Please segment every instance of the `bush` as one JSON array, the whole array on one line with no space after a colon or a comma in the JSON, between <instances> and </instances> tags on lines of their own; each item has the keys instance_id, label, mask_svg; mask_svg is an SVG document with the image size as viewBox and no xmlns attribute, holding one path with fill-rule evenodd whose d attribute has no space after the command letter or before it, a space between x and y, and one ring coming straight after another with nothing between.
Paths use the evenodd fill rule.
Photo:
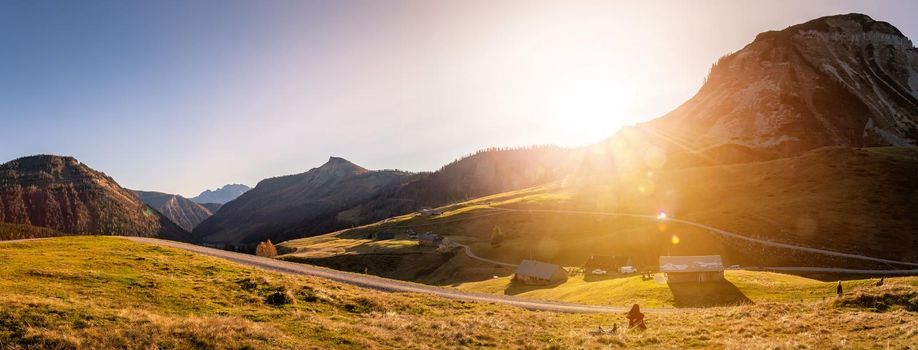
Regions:
<instances>
[{"instance_id":1,"label":"bush","mask_svg":"<svg viewBox=\"0 0 918 350\"><path fill-rule=\"evenodd\" d=\"M278 306L284 305L292 303L294 299L290 293L285 289L279 289L266 297L265 302L268 304Z\"/></svg>"},{"instance_id":2,"label":"bush","mask_svg":"<svg viewBox=\"0 0 918 350\"><path fill-rule=\"evenodd\" d=\"M273 258L277 256L277 249L269 239L268 241L259 243L256 249L256 255L264 257Z\"/></svg>"},{"instance_id":3,"label":"bush","mask_svg":"<svg viewBox=\"0 0 918 350\"><path fill-rule=\"evenodd\" d=\"M504 241L505 237L502 231L499 226L495 226L492 231L491 239L491 243L492 247L500 247Z\"/></svg>"}]
</instances>

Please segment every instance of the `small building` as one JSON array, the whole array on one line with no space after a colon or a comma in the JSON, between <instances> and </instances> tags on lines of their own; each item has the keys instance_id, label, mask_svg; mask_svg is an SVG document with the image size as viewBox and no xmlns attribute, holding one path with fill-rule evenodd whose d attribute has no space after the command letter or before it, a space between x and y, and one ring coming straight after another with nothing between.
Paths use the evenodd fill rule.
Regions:
<instances>
[{"instance_id":1,"label":"small building","mask_svg":"<svg viewBox=\"0 0 918 350\"><path fill-rule=\"evenodd\" d=\"M724 267L720 255L709 255L707 256L660 256L659 260L660 268L660 272L663 272L667 278L668 283L712 282L724 281Z\"/></svg>"},{"instance_id":2,"label":"small building","mask_svg":"<svg viewBox=\"0 0 918 350\"><path fill-rule=\"evenodd\" d=\"M377 232L372 234L372 239L377 240L386 240L393 239L395 238L395 234L391 232Z\"/></svg>"},{"instance_id":3,"label":"small building","mask_svg":"<svg viewBox=\"0 0 918 350\"><path fill-rule=\"evenodd\" d=\"M442 214L439 210L433 209L429 207L424 207L426 208L423 208L418 211L419 215L424 216L434 216Z\"/></svg>"},{"instance_id":4,"label":"small building","mask_svg":"<svg viewBox=\"0 0 918 350\"><path fill-rule=\"evenodd\" d=\"M513 282L517 282L529 285L551 285L565 282L568 278L568 272L558 265L531 260L523 260L517 268L512 279Z\"/></svg>"},{"instance_id":5,"label":"small building","mask_svg":"<svg viewBox=\"0 0 918 350\"><path fill-rule=\"evenodd\" d=\"M427 233L422 233L417 236L418 241L420 246L432 246L436 247L440 246L443 242L443 237L437 234L429 233L431 232L425 232Z\"/></svg>"},{"instance_id":6,"label":"small building","mask_svg":"<svg viewBox=\"0 0 918 350\"><path fill-rule=\"evenodd\" d=\"M584 265L584 273L590 273L595 270L601 270L609 272L620 272L622 267L627 266L632 266L630 257L624 256L593 255L592 255L588 259Z\"/></svg>"}]
</instances>

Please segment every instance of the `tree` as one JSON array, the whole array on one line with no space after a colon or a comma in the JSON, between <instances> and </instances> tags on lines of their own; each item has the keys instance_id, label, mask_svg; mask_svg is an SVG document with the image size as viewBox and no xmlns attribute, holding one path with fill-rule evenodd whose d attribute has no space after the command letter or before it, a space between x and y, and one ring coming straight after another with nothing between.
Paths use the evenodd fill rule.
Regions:
<instances>
[{"instance_id":1,"label":"tree","mask_svg":"<svg viewBox=\"0 0 918 350\"><path fill-rule=\"evenodd\" d=\"M264 257L273 258L277 256L277 252L276 248L270 240L259 243L256 249L256 255Z\"/></svg>"},{"instance_id":2,"label":"tree","mask_svg":"<svg viewBox=\"0 0 918 350\"><path fill-rule=\"evenodd\" d=\"M491 246L494 247L500 247L504 241L505 237L502 231L499 226L495 226L492 231L491 240Z\"/></svg>"}]
</instances>

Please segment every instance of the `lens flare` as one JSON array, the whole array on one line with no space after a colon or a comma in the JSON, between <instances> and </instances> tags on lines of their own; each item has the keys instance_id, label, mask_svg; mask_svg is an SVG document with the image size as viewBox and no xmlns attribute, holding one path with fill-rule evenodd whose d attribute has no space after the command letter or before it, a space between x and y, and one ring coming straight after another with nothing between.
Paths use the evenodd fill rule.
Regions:
<instances>
[{"instance_id":1,"label":"lens flare","mask_svg":"<svg viewBox=\"0 0 918 350\"><path fill-rule=\"evenodd\" d=\"M672 244L676 245L680 243L681 240L679 236L675 235L672 235L671 240Z\"/></svg>"},{"instance_id":2,"label":"lens flare","mask_svg":"<svg viewBox=\"0 0 918 350\"><path fill-rule=\"evenodd\" d=\"M665 151L658 147L652 146L645 151L644 158L644 163L649 167L653 169L658 169L664 166L666 162L666 156Z\"/></svg>"},{"instance_id":3,"label":"lens flare","mask_svg":"<svg viewBox=\"0 0 918 350\"><path fill-rule=\"evenodd\" d=\"M657 216L657 220L666 220L668 216L664 211L660 211Z\"/></svg>"}]
</instances>

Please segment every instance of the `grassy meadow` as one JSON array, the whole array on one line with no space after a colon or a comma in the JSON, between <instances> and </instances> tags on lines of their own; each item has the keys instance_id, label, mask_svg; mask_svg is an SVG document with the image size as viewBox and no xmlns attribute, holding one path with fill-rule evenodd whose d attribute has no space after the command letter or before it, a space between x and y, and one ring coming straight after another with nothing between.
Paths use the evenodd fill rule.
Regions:
<instances>
[{"instance_id":1,"label":"grassy meadow","mask_svg":"<svg viewBox=\"0 0 918 350\"><path fill-rule=\"evenodd\" d=\"M159 349L208 348L212 349L443 348L598 349L612 347L817 348L881 347L906 348L918 343L918 315L915 310L918 293L913 285L895 282L882 289L862 288L843 299L809 303L765 303L756 305L648 313L646 332L619 329L616 333L597 331L626 323L623 314L585 315L527 311L505 306L454 301L420 295L381 293L315 278L280 275L174 249L135 243L118 238L86 236L0 244L0 335L0 349L96 349L100 348Z\"/></svg>"},{"instance_id":2,"label":"grassy meadow","mask_svg":"<svg viewBox=\"0 0 918 350\"><path fill-rule=\"evenodd\" d=\"M663 278L646 280L639 275L618 276L614 275L604 276L580 275L572 276L563 284L552 286L529 286L511 283L509 276L474 282L457 283L453 287L463 290L536 299L600 305L625 306L637 303L643 306L660 308L729 306L747 304L778 303L808 303L834 299L836 295L836 281L822 281L799 276L769 272L728 270L725 274L726 283L686 284L666 284ZM847 290L864 289L872 286L878 279L857 279L843 281L843 288ZM918 287L918 277L886 278L886 283Z\"/></svg>"}]
</instances>

